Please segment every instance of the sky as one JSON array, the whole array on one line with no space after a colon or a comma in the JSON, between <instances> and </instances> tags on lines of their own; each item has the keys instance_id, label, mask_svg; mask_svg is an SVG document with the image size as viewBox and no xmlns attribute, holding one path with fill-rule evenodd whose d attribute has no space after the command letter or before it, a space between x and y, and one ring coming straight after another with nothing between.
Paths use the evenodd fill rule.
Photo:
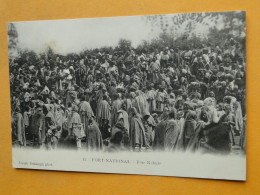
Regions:
<instances>
[{"instance_id":1,"label":"sky","mask_svg":"<svg viewBox=\"0 0 260 195\"><path fill-rule=\"evenodd\" d=\"M18 35L19 47L23 49L30 49L38 53L40 52L49 45L57 52L61 54L65 54L73 52L78 52L84 49L98 48L104 46L116 46L119 40L122 38L131 40L134 47L141 43L145 39L150 39L154 36L150 32L150 27L148 23L146 23L142 16L137 16L133 17L121 17L82 19L72 20L55 20L43 21L21 22L14 23L17 29Z\"/></svg>"},{"instance_id":2,"label":"sky","mask_svg":"<svg viewBox=\"0 0 260 195\"><path fill-rule=\"evenodd\" d=\"M144 40L150 40L157 37L161 31L160 23L158 23L154 26L145 19L146 16L132 16L128 17L118 17L96 18L85 19L63 20L36 21L26 22L18 22L14 23L17 29L18 35L18 46L22 49L27 49L35 51L37 54L43 51L50 45L56 53L65 54L75 52L79 52L85 49L89 49L98 48L104 46L116 46L121 38L131 40L132 42L132 46L135 47L140 44ZM198 24L194 30L195 34L206 33L209 27L201 24ZM184 31L185 27L189 20L186 20L180 27L177 33L181 35ZM221 16L218 23L219 28L223 28L223 24ZM167 15L162 15L169 21L171 21L172 14ZM210 19L206 21L210 24ZM209 25L213 27L213 23ZM174 25L171 22L170 25Z\"/></svg>"}]
</instances>

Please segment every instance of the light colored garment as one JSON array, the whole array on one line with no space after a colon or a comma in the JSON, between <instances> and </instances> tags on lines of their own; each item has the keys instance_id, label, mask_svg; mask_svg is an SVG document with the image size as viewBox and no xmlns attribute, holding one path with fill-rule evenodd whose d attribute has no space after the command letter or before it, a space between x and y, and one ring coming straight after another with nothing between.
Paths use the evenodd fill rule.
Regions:
<instances>
[{"instance_id":1,"label":"light colored garment","mask_svg":"<svg viewBox=\"0 0 260 195\"><path fill-rule=\"evenodd\" d=\"M164 103L166 96L167 95L163 92L161 92L159 91L156 96L157 110L161 112L164 110Z\"/></svg>"},{"instance_id":2,"label":"light colored garment","mask_svg":"<svg viewBox=\"0 0 260 195\"><path fill-rule=\"evenodd\" d=\"M132 103L131 99L126 99L125 102L126 106L126 110L128 114L130 114L130 110L132 107Z\"/></svg>"},{"instance_id":3,"label":"light colored garment","mask_svg":"<svg viewBox=\"0 0 260 195\"><path fill-rule=\"evenodd\" d=\"M240 131L243 130L243 122L242 111L241 106L239 102L234 103L236 104L237 108L234 114L235 116L235 126L236 130Z\"/></svg>"},{"instance_id":4,"label":"light colored garment","mask_svg":"<svg viewBox=\"0 0 260 195\"><path fill-rule=\"evenodd\" d=\"M149 112L149 105L147 101L141 93L136 97L135 98L133 103L133 107L135 107L138 113L142 116L143 116L147 113Z\"/></svg>"},{"instance_id":5,"label":"light colored garment","mask_svg":"<svg viewBox=\"0 0 260 195\"><path fill-rule=\"evenodd\" d=\"M101 133L99 128L98 127L98 126L95 121L94 123L89 125L88 128L88 134L86 142L87 140L87 146L88 150L93 150L97 151L102 149L103 146Z\"/></svg>"},{"instance_id":6,"label":"light colored garment","mask_svg":"<svg viewBox=\"0 0 260 195\"><path fill-rule=\"evenodd\" d=\"M147 94L147 99L149 106L149 111L150 113L156 110L156 99L155 101L156 95L156 91L154 90L149 90L148 92L147 90L146 96Z\"/></svg>"},{"instance_id":7,"label":"light colored garment","mask_svg":"<svg viewBox=\"0 0 260 195\"><path fill-rule=\"evenodd\" d=\"M115 122L118 122L122 120L123 120L123 123L124 127L127 131L129 134L129 117L127 112L121 109L117 112L117 121Z\"/></svg>"},{"instance_id":8,"label":"light colored garment","mask_svg":"<svg viewBox=\"0 0 260 195\"><path fill-rule=\"evenodd\" d=\"M111 116L111 108L107 101L106 100L102 100L99 107L97 111L97 121L99 125L102 123L102 120L109 120L110 122Z\"/></svg>"},{"instance_id":9,"label":"light colored garment","mask_svg":"<svg viewBox=\"0 0 260 195\"><path fill-rule=\"evenodd\" d=\"M90 105L87 101L82 101L81 103L80 101L79 108L79 114L81 119L81 123L82 122L84 126L85 132L88 138L88 129L89 119L90 119L95 116L94 115L93 111Z\"/></svg>"},{"instance_id":10,"label":"light colored garment","mask_svg":"<svg viewBox=\"0 0 260 195\"><path fill-rule=\"evenodd\" d=\"M69 123L69 128L73 128L73 125L76 124L80 124L81 123L81 119L79 114L76 112L72 111L71 118L70 116L69 121L68 125Z\"/></svg>"},{"instance_id":11,"label":"light colored garment","mask_svg":"<svg viewBox=\"0 0 260 195\"><path fill-rule=\"evenodd\" d=\"M26 146L25 129L24 121L23 117L21 113L14 113L12 117L12 127L13 135L14 133L17 137L17 140L20 145Z\"/></svg>"},{"instance_id":12,"label":"light colored garment","mask_svg":"<svg viewBox=\"0 0 260 195\"><path fill-rule=\"evenodd\" d=\"M152 77L151 82L155 83L156 82L160 79L159 78L160 65L158 61L154 62L151 62L150 66L149 66L148 70L152 75Z\"/></svg>"},{"instance_id":13,"label":"light colored garment","mask_svg":"<svg viewBox=\"0 0 260 195\"><path fill-rule=\"evenodd\" d=\"M118 99L114 101L112 105L111 114L111 126L114 126L116 124L117 120L117 112L121 109L122 105L122 101L119 99Z\"/></svg>"},{"instance_id":14,"label":"light colored garment","mask_svg":"<svg viewBox=\"0 0 260 195\"><path fill-rule=\"evenodd\" d=\"M153 144L154 137L153 134L152 125L148 123L150 122L146 121L144 123L145 133L146 141L148 146L151 147Z\"/></svg>"},{"instance_id":15,"label":"light colored garment","mask_svg":"<svg viewBox=\"0 0 260 195\"><path fill-rule=\"evenodd\" d=\"M64 114L65 115L63 110L61 109L55 111L55 116L54 116L56 124L58 125L56 126L62 127L62 126L64 122L65 118Z\"/></svg>"},{"instance_id":16,"label":"light colored garment","mask_svg":"<svg viewBox=\"0 0 260 195\"><path fill-rule=\"evenodd\" d=\"M28 112L24 112L23 116L25 128L26 127L30 126L29 125L29 113Z\"/></svg>"},{"instance_id":17,"label":"light colored garment","mask_svg":"<svg viewBox=\"0 0 260 195\"><path fill-rule=\"evenodd\" d=\"M136 116L135 116L131 118L130 127L130 146L134 149L136 146L141 147L146 147L147 145L146 139L145 136L145 129L141 120Z\"/></svg>"},{"instance_id":18,"label":"light colored garment","mask_svg":"<svg viewBox=\"0 0 260 195\"><path fill-rule=\"evenodd\" d=\"M180 143L181 143L181 139L182 139L181 135L183 135L184 124L185 120L184 118L180 118L179 120L176 120L178 127L179 131L178 142L178 148L181 148Z\"/></svg>"}]
</instances>

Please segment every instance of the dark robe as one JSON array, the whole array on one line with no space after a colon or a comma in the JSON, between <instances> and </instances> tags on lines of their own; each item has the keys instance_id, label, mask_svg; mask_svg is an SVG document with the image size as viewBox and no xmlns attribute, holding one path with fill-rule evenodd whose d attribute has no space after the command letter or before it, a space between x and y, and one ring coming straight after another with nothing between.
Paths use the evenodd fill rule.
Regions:
<instances>
[{"instance_id":1,"label":"dark robe","mask_svg":"<svg viewBox=\"0 0 260 195\"><path fill-rule=\"evenodd\" d=\"M153 145L153 134L152 127L151 123L150 125L148 121L144 121L145 134L146 138L147 144L149 147Z\"/></svg>"},{"instance_id":2,"label":"dark robe","mask_svg":"<svg viewBox=\"0 0 260 195\"><path fill-rule=\"evenodd\" d=\"M165 137L166 123L167 125L166 121L162 121L156 126L155 130L155 134L153 146L154 150L164 150Z\"/></svg>"},{"instance_id":3,"label":"dark robe","mask_svg":"<svg viewBox=\"0 0 260 195\"><path fill-rule=\"evenodd\" d=\"M130 110L132 107L132 103L131 99L126 99L125 102L126 106L126 110L128 114L130 114Z\"/></svg>"},{"instance_id":4,"label":"dark robe","mask_svg":"<svg viewBox=\"0 0 260 195\"><path fill-rule=\"evenodd\" d=\"M103 100L103 96L104 94L102 90L98 90L96 93L95 97L96 101L96 108L95 106L96 112L97 117L100 110L100 107ZM97 122L99 122L98 120Z\"/></svg>"},{"instance_id":5,"label":"dark robe","mask_svg":"<svg viewBox=\"0 0 260 195\"><path fill-rule=\"evenodd\" d=\"M36 113L32 115L31 123L30 128L30 130L31 134L35 137L33 138L38 138L38 143L41 144L43 140L44 142L45 136L45 117L43 113L36 111ZM41 132L40 130L41 128Z\"/></svg>"},{"instance_id":6,"label":"dark robe","mask_svg":"<svg viewBox=\"0 0 260 195\"><path fill-rule=\"evenodd\" d=\"M146 147L147 145L145 135L145 129L141 120L136 116L135 116L131 118L130 127L130 146L134 149L136 147Z\"/></svg>"},{"instance_id":7,"label":"dark robe","mask_svg":"<svg viewBox=\"0 0 260 195\"><path fill-rule=\"evenodd\" d=\"M116 86L110 86L109 91L109 93L110 97L114 97L117 92ZM113 100L113 99L112 98L112 100Z\"/></svg>"},{"instance_id":8,"label":"dark robe","mask_svg":"<svg viewBox=\"0 0 260 195\"><path fill-rule=\"evenodd\" d=\"M231 130L229 126L225 123L227 118L227 116L225 113L220 119L218 123L213 123L204 129L204 134L206 138L206 143L209 147L207 148L214 150L212 151L217 151L222 153L226 153L230 152L230 132Z\"/></svg>"},{"instance_id":9,"label":"dark robe","mask_svg":"<svg viewBox=\"0 0 260 195\"><path fill-rule=\"evenodd\" d=\"M175 147L176 149L179 133L179 129L177 123L174 119L171 119L166 122L165 131L165 135L164 142L165 140L164 146L166 151L171 151L175 150Z\"/></svg>"},{"instance_id":10,"label":"dark robe","mask_svg":"<svg viewBox=\"0 0 260 195\"><path fill-rule=\"evenodd\" d=\"M174 63L176 67L179 67L181 63L181 58L179 53L174 52L172 56L173 63Z\"/></svg>"},{"instance_id":11,"label":"dark robe","mask_svg":"<svg viewBox=\"0 0 260 195\"><path fill-rule=\"evenodd\" d=\"M196 114L196 112L192 111L188 111L186 118L184 122L184 124L182 132L180 135L180 140L179 145L180 149L182 149L186 150L188 145L189 145L190 140L195 136L195 130L197 125L197 121L195 120Z\"/></svg>"},{"instance_id":12,"label":"dark robe","mask_svg":"<svg viewBox=\"0 0 260 195\"><path fill-rule=\"evenodd\" d=\"M194 152L198 150L200 146L200 141L203 136L203 122L198 122L198 123L195 129L195 134L191 137L189 142L187 146L187 151L189 151Z\"/></svg>"},{"instance_id":13,"label":"dark robe","mask_svg":"<svg viewBox=\"0 0 260 195\"><path fill-rule=\"evenodd\" d=\"M183 136L183 143L184 149L186 149L191 139L195 134L195 130L196 126L197 125L195 120L186 120L184 125Z\"/></svg>"},{"instance_id":14,"label":"dark robe","mask_svg":"<svg viewBox=\"0 0 260 195\"><path fill-rule=\"evenodd\" d=\"M117 132L121 131L123 136L122 139L121 144L122 142L122 144L125 148L129 148L129 134L126 128L125 128L123 123L122 122L118 122L112 129L111 134L111 138L113 138Z\"/></svg>"}]
</instances>

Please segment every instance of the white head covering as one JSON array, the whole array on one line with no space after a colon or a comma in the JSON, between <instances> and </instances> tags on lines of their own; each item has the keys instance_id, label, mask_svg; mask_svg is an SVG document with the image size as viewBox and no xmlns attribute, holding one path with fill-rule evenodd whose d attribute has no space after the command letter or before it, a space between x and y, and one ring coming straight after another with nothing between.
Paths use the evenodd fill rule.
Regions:
<instances>
[{"instance_id":1,"label":"white head covering","mask_svg":"<svg viewBox=\"0 0 260 195\"><path fill-rule=\"evenodd\" d=\"M214 102L212 98L210 97L206 98L204 101L204 105L208 106L212 106Z\"/></svg>"}]
</instances>

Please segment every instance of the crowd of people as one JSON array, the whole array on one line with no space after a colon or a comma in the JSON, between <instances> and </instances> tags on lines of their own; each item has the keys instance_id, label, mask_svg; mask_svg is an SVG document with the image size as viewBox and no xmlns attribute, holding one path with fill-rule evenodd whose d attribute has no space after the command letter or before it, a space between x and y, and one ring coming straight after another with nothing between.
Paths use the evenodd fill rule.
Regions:
<instances>
[{"instance_id":1,"label":"crowd of people","mask_svg":"<svg viewBox=\"0 0 260 195\"><path fill-rule=\"evenodd\" d=\"M204 45L198 48L189 45L185 48L171 47L162 47L164 49L150 48L139 51L131 47L122 49L114 48L107 50L98 49L85 51L79 54L62 55L56 54L42 56L38 55L34 60L29 56L18 56L10 61L10 78L12 122L12 140L14 146L35 148L48 150L65 149L112 152L125 151L201 151L217 153L230 153L233 147L238 147L245 152L246 122L246 75L245 54L242 50L240 43L231 38L221 45L217 46Z\"/></svg>"}]
</instances>

